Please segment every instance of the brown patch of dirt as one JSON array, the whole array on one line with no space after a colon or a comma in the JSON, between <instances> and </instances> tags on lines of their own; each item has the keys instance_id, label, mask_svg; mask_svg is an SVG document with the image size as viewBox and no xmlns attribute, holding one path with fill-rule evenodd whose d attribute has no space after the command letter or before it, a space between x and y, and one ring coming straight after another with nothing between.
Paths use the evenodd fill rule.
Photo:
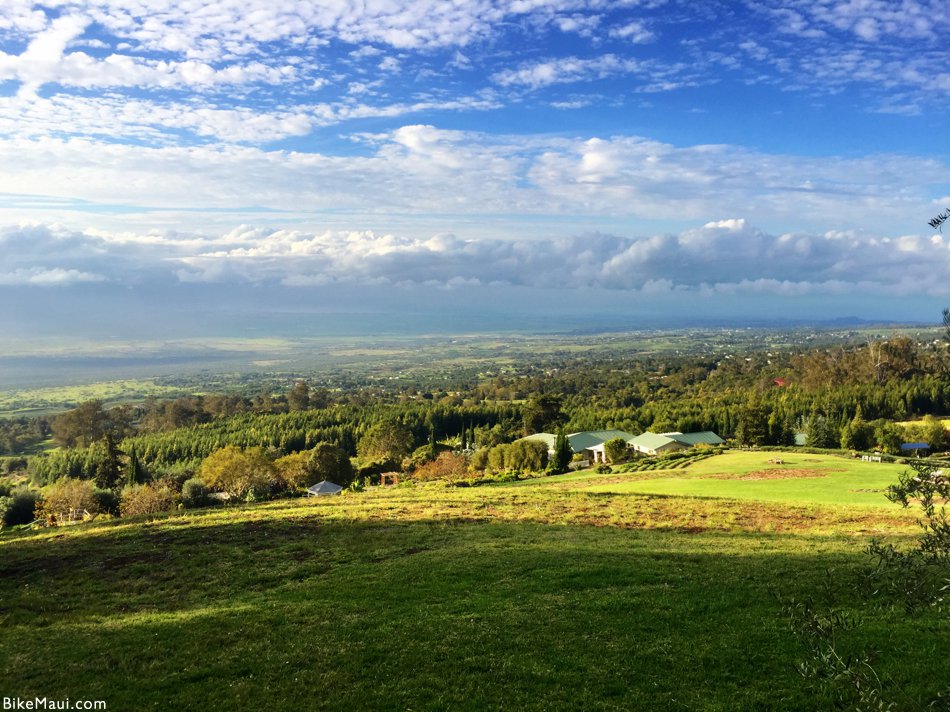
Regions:
<instances>
[{"instance_id":1,"label":"brown patch of dirt","mask_svg":"<svg viewBox=\"0 0 950 712\"><path fill-rule=\"evenodd\" d=\"M727 473L713 474L702 477L706 479L739 480L767 480L813 478L820 478L827 477L830 471L821 471L813 469L791 468L759 470L742 474L734 473Z\"/></svg>"}]
</instances>

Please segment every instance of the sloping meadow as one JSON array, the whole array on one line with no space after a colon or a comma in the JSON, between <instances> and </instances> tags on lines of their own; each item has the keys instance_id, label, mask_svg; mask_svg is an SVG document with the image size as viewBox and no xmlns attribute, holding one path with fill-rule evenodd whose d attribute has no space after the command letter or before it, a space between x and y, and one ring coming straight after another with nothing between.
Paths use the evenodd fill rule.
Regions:
<instances>
[{"instance_id":1,"label":"sloping meadow","mask_svg":"<svg viewBox=\"0 0 950 712\"><path fill-rule=\"evenodd\" d=\"M860 571L870 563L864 551L870 535L906 540L916 532L913 516L897 508L855 508L502 486L465 488L431 485L184 513L148 521L118 520L0 538L0 695L105 700L111 709L722 709L822 709L831 702L794 668L807 655L788 627L775 593L800 599L833 596L840 606L861 608ZM936 672L935 652L949 649L950 628L887 607L841 639L842 652L873 653L876 669L910 706L927 698Z\"/></svg>"}]
</instances>

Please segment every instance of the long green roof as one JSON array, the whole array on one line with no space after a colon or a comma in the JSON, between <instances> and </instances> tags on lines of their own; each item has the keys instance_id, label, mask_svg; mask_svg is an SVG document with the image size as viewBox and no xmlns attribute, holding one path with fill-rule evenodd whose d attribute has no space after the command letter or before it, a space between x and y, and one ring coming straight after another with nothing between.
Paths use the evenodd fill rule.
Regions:
<instances>
[{"instance_id":1,"label":"long green roof","mask_svg":"<svg viewBox=\"0 0 950 712\"><path fill-rule=\"evenodd\" d=\"M692 433L680 434L669 436L677 441L690 446L694 446L699 444L718 445L725 443L720 437L713 432L709 431L703 431Z\"/></svg>"},{"instance_id":2,"label":"long green roof","mask_svg":"<svg viewBox=\"0 0 950 712\"><path fill-rule=\"evenodd\" d=\"M549 450L553 450L555 445L556 435L548 433L536 433L520 439L525 440L535 440L543 442L546 444Z\"/></svg>"},{"instance_id":3,"label":"long green roof","mask_svg":"<svg viewBox=\"0 0 950 712\"><path fill-rule=\"evenodd\" d=\"M634 438L629 444L650 450L656 450L671 443L676 442L671 437L654 433L648 431Z\"/></svg>"},{"instance_id":4,"label":"long green roof","mask_svg":"<svg viewBox=\"0 0 950 712\"><path fill-rule=\"evenodd\" d=\"M618 430L604 430L600 431L585 431L567 435L573 452L579 452L600 445L609 440L619 438L628 441L635 437L632 434Z\"/></svg>"},{"instance_id":5,"label":"long green roof","mask_svg":"<svg viewBox=\"0 0 950 712\"><path fill-rule=\"evenodd\" d=\"M659 434L648 431L633 439L630 444L651 450L655 450L674 442L690 447L701 444L716 445L725 443L719 436L710 431L683 434L679 433Z\"/></svg>"}]
</instances>

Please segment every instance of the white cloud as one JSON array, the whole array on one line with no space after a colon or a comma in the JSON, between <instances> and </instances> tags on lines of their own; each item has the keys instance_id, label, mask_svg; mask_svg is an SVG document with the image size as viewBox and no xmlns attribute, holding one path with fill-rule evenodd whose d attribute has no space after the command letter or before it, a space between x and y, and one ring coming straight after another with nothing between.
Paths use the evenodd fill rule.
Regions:
<instances>
[{"instance_id":1,"label":"white cloud","mask_svg":"<svg viewBox=\"0 0 950 712\"><path fill-rule=\"evenodd\" d=\"M950 248L943 241L908 235L894 237L848 233L767 233L740 219L725 219L681 232L629 238L600 234L532 241L512 239L466 240L446 232L422 239L369 231L306 231L242 227L212 238L181 234L143 235L71 232L64 227L35 225L0 229L5 255L0 265L0 285L51 285L107 280L126 285L146 281L172 288L176 282L231 284L262 283L298 287L336 285L411 286L463 288L485 285L572 289L602 289L640 292L653 296L678 292L796 296L815 294L864 294L912 296L923 292L946 297L950 292L944 276L950 268ZM52 249L71 244L67 254Z\"/></svg>"},{"instance_id":2,"label":"white cloud","mask_svg":"<svg viewBox=\"0 0 950 712\"><path fill-rule=\"evenodd\" d=\"M636 44L647 43L655 40L655 34L649 30L644 22L640 21L632 21L610 29L609 34L612 37L624 39Z\"/></svg>"},{"instance_id":3,"label":"white cloud","mask_svg":"<svg viewBox=\"0 0 950 712\"><path fill-rule=\"evenodd\" d=\"M616 75L642 72L646 69L636 60L623 58L610 54L588 59L573 57L566 57L522 65L521 68L505 70L494 75L493 80L501 86L524 86L532 89L536 89L554 84L577 82Z\"/></svg>"},{"instance_id":4,"label":"white cloud","mask_svg":"<svg viewBox=\"0 0 950 712\"><path fill-rule=\"evenodd\" d=\"M78 283L106 281L103 276L71 269L54 268L50 269L38 268L32 269L18 269L11 272L0 272L0 285L7 286L63 287Z\"/></svg>"},{"instance_id":5,"label":"white cloud","mask_svg":"<svg viewBox=\"0 0 950 712\"><path fill-rule=\"evenodd\" d=\"M358 216L429 216L448 213L464 224L466 215L585 216L588 223L610 218L707 221L710 215L727 212L800 229L819 229L922 225L932 217L931 190L944 182L949 167L934 159L894 155L847 158L802 157L763 153L726 145L677 146L636 137L577 139L536 136L495 137L475 132L447 131L424 125L409 125L386 133L362 136L356 155L343 156L220 145L153 148L87 140L44 137L0 140L0 193L7 193L4 203L18 205L19 217L41 217L16 195L89 201L85 208L109 214L108 206L125 205L162 220L156 210L240 210L248 206L299 213L326 209ZM289 133L313 119L299 115L263 117L258 127L253 118L197 111L192 114L157 114L171 122L205 121L209 132L242 131Z\"/></svg>"}]
</instances>

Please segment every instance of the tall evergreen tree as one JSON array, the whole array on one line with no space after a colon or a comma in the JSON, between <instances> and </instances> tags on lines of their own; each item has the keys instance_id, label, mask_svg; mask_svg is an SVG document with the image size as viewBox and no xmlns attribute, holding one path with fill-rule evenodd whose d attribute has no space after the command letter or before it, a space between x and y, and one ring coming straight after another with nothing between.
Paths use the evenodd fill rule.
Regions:
<instances>
[{"instance_id":1,"label":"tall evergreen tree","mask_svg":"<svg viewBox=\"0 0 950 712\"><path fill-rule=\"evenodd\" d=\"M126 468L127 480L127 484L132 485L141 484L144 480L144 473L135 448L133 444L129 451L129 460Z\"/></svg>"},{"instance_id":2,"label":"tall evergreen tree","mask_svg":"<svg viewBox=\"0 0 950 712\"><path fill-rule=\"evenodd\" d=\"M559 472L566 471L573 456L573 452L566 434L563 429L559 429L555 439L554 456L554 460L555 466Z\"/></svg>"}]
</instances>

